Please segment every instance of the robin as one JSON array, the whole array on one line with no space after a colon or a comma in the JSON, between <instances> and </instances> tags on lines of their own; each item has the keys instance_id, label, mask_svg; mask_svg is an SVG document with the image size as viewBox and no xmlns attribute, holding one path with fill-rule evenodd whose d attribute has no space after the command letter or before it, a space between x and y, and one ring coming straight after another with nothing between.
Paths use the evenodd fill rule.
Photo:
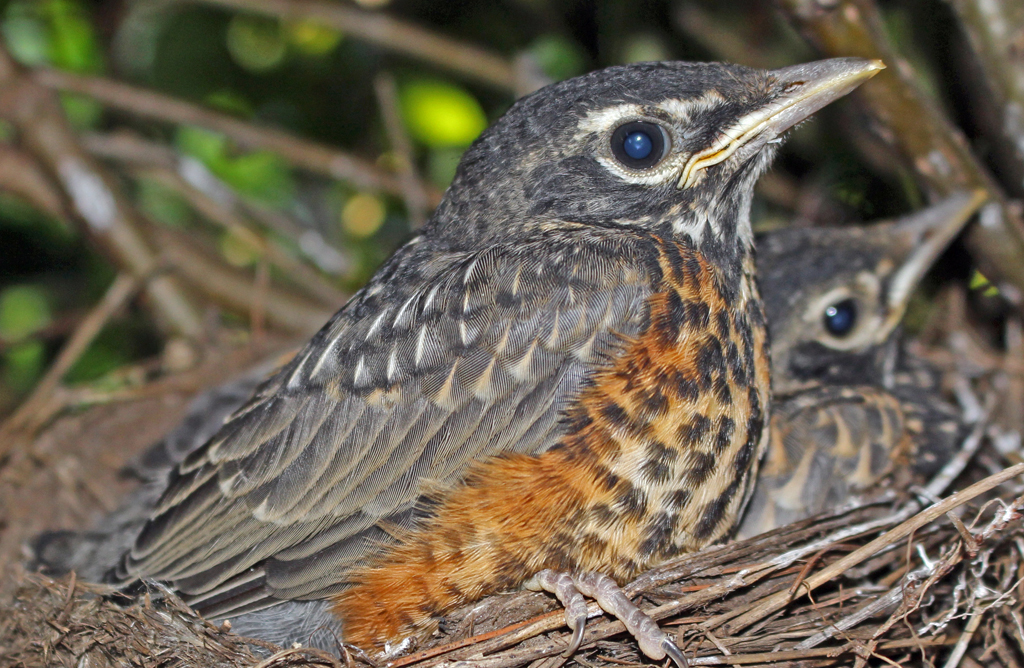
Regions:
<instances>
[{"instance_id":1,"label":"robin","mask_svg":"<svg viewBox=\"0 0 1024 668\"><path fill-rule=\"evenodd\" d=\"M743 517L737 536L743 539L837 507L902 462L918 474L927 475L940 468L966 431L957 410L943 400L932 370L902 350L898 327L913 291L930 267L984 200L984 193L963 193L900 220L861 227L787 229L758 236L758 270L772 340L774 397L769 445L748 511Z\"/></svg>"},{"instance_id":2,"label":"robin","mask_svg":"<svg viewBox=\"0 0 1024 668\"><path fill-rule=\"evenodd\" d=\"M943 463L966 431L955 408L943 400L934 370L899 346L898 325L914 287L982 200L963 193L895 223L876 223L866 228L789 229L757 236L759 274L775 354L771 373L777 393L772 402L770 446L750 504L737 533L743 539L842 505L854 491L866 488L907 458L913 471L927 476ZM127 468L145 484L116 512L108 516L91 532L53 532L36 543L36 559L50 571L61 573L75 570L86 579L100 578L132 544L162 493L166 474L192 451L202 446L232 412L244 404L278 362L273 361L198 397L179 426ZM855 336L861 344L850 345Z\"/></svg>"},{"instance_id":3,"label":"robin","mask_svg":"<svg viewBox=\"0 0 1024 668\"><path fill-rule=\"evenodd\" d=\"M166 582L208 618L231 620L236 631L280 643L301 642L330 647L337 638L371 650L395 651L404 638L428 632L445 612L486 595L526 584L558 595L578 646L586 617L583 593L622 620L648 657L686 663L676 645L625 598L617 584L654 565L717 540L732 527L764 451L770 380L766 325L754 275L749 209L755 180L768 166L785 131L874 75L883 64L859 59L835 59L768 71L711 63L645 63L611 68L549 86L519 101L466 152L450 188L432 218L311 341L210 439L176 466L148 522L110 577L123 585L150 580Z\"/></svg>"}]
</instances>

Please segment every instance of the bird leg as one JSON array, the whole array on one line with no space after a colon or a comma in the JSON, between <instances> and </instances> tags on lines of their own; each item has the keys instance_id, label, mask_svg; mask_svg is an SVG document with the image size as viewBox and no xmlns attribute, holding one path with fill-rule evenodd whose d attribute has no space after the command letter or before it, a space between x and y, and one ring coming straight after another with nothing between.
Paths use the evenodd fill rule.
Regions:
<instances>
[{"instance_id":1,"label":"bird leg","mask_svg":"<svg viewBox=\"0 0 1024 668\"><path fill-rule=\"evenodd\" d=\"M586 572L575 576L546 569L536 574L523 585L527 588L536 591L546 591L555 595L565 608L566 623L573 632L569 646L562 656L569 656L577 650L582 643L587 616L587 605L584 595L594 599L603 611L621 621L629 632L637 641L642 652L651 659L658 661L669 655L679 668L688 668L688 663L682 652L650 617L633 604L614 580L602 573Z\"/></svg>"}]
</instances>

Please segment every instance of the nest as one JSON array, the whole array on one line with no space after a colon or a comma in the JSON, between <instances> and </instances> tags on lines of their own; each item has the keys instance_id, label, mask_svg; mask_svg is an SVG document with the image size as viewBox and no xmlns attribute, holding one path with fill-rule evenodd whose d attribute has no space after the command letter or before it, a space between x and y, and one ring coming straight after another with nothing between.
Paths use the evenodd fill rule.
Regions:
<instances>
[{"instance_id":1,"label":"nest","mask_svg":"<svg viewBox=\"0 0 1024 668\"><path fill-rule=\"evenodd\" d=\"M921 500L872 501L838 514L803 521L744 542L710 547L642 575L625 588L664 629L673 632L692 665L830 666L835 665L1018 665L1024 649L1024 524L1024 490L1013 480L1024 472L1022 463L987 477L922 509ZM350 666L382 664L339 642L340 659L309 648L282 648L231 634L229 625L216 626L200 618L169 593L156 603L149 598L125 606L105 590L71 581L56 581L28 575L13 600L0 608L0 665L26 668L40 666L221 666L234 668L309 665ZM568 662L588 668L646 663L619 621L599 617L590 620L582 648L571 658L561 657L570 637L561 611L543 594L523 592L489 598L447 617L429 640L385 662L393 668L424 668L458 663L479 668L554 668ZM917 495L924 498L949 481L970 455L969 449Z\"/></svg>"}]
</instances>

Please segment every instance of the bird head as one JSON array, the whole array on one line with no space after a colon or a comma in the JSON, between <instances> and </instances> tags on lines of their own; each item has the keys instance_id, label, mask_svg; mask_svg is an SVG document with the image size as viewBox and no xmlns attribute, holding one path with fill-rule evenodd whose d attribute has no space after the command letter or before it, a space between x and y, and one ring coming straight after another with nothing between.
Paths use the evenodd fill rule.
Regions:
<instances>
[{"instance_id":1,"label":"bird head","mask_svg":"<svg viewBox=\"0 0 1024 668\"><path fill-rule=\"evenodd\" d=\"M774 390L782 395L806 387L810 381L845 385L882 383L894 360L894 335L915 288L946 247L984 200L984 192L958 193L933 206L903 218L862 227L783 229L757 237L757 268L772 344Z\"/></svg>"},{"instance_id":2,"label":"bird head","mask_svg":"<svg viewBox=\"0 0 1024 668\"><path fill-rule=\"evenodd\" d=\"M749 205L756 179L767 167L784 132L825 105L855 88L884 67L880 62L843 57L768 71L718 63L658 62L612 67L548 86L517 102L466 151L452 184L427 231L451 237L450 243L477 247L532 229L565 225L636 226L679 238L685 237L711 254L737 255L737 238L750 245Z\"/></svg>"}]
</instances>

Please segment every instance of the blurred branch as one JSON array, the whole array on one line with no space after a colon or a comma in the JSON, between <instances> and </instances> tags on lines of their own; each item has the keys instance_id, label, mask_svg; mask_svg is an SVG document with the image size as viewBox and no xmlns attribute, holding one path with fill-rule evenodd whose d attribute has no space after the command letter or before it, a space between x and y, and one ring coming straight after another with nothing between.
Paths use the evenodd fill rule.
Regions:
<instances>
[{"instance_id":1,"label":"blurred branch","mask_svg":"<svg viewBox=\"0 0 1024 668\"><path fill-rule=\"evenodd\" d=\"M415 170L413 147L408 135L405 131L400 114L397 89L394 79L388 74L380 74L375 81L375 91L382 116L384 120L390 146L397 164L396 169L402 189L403 198L407 209L412 229L417 229L423 225L431 208L421 180Z\"/></svg>"},{"instance_id":2,"label":"blurred branch","mask_svg":"<svg viewBox=\"0 0 1024 668\"><path fill-rule=\"evenodd\" d=\"M744 39L742 28L731 22L727 24L695 2L681 2L674 10L672 16L675 24L681 31L716 57L732 62L756 68L771 68L779 65L770 62L770 56Z\"/></svg>"},{"instance_id":3,"label":"blurred branch","mask_svg":"<svg viewBox=\"0 0 1024 668\"><path fill-rule=\"evenodd\" d=\"M158 166L177 170L181 155L168 145L145 139L135 133L126 131L118 131L110 134L86 133L80 137L81 146L96 158L130 164L137 166Z\"/></svg>"},{"instance_id":4,"label":"blurred branch","mask_svg":"<svg viewBox=\"0 0 1024 668\"><path fill-rule=\"evenodd\" d=\"M220 202L188 183L175 172L166 168L157 167L137 171L138 175L148 177L177 193L202 217L230 232L249 246L256 254L282 269L288 278L309 295L315 298L328 308L338 308L345 300L344 293L330 285L306 265L289 255L276 245L251 229L250 224L229 205Z\"/></svg>"},{"instance_id":5,"label":"blurred branch","mask_svg":"<svg viewBox=\"0 0 1024 668\"><path fill-rule=\"evenodd\" d=\"M241 196L224 184L195 159L182 156L166 145L150 141L128 131L121 131L110 134L89 133L82 137L82 144L94 157L119 162L135 168L155 168L169 171L179 180L223 208L257 221L265 227L293 240L303 254L324 271L331 274L344 274L351 260L328 242L319 232L296 221L284 213L259 204ZM333 286L328 286L332 292L329 303L337 306L335 298L339 294ZM326 292L321 297L329 296Z\"/></svg>"},{"instance_id":6,"label":"blurred branch","mask_svg":"<svg viewBox=\"0 0 1024 668\"><path fill-rule=\"evenodd\" d=\"M984 188L996 202L982 209L981 224L971 226L966 233L968 246L984 272L1000 284L1003 294L1019 306L1024 305L1024 225L1019 212L1009 205L1006 196L970 149L964 136L921 89L910 64L899 55L887 38L878 9L872 0L843 0L828 3L826 8L814 0L783 0L781 5L798 28L824 54L830 56L856 56L882 60L890 67L864 85L857 92L878 125L873 129L884 142L896 149L913 168L921 184L933 200L961 189Z\"/></svg>"},{"instance_id":7,"label":"blurred branch","mask_svg":"<svg viewBox=\"0 0 1024 668\"><path fill-rule=\"evenodd\" d=\"M54 94L38 85L21 71L4 48L0 45L0 114L15 125L24 144L46 168L60 185L73 209L80 229L100 247L114 263L145 283L145 289L158 313L174 331L189 337L199 336L201 330L200 320L193 305L170 276L156 275L158 267L155 253L140 233L136 214L116 183L97 162L82 150L68 125Z\"/></svg>"},{"instance_id":8,"label":"blurred branch","mask_svg":"<svg viewBox=\"0 0 1024 668\"><path fill-rule=\"evenodd\" d=\"M1024 185L1020 181L1024 173L1024 2L1016 1L993 2L985 0L951 0L951 4L959 17L986 80L988 91L994 98L998 117L996 121L1002 136L1000 145L1014 154L1016 182L1009 186L1018 195L1024 194Z\"/></svg>"},{"instance_id":9,"label":"blurred branch","mask_svg":"<svg viewBox=\"0 0 1024 668\"><path fill-rule=\"evenodd\" d=\"M342 151L300 138L280 130L247 122L234 117L168 96L104 78L83 76L55 70L42 69L34 72L34 79L46 87L89 96L108 106L140 116L170 123L195 125L219 132L246 148L270 150L277 153L297 167L335 179L349 182L359 188L402 195L402 187L396 177L383 171L372 163ZM440 200L440 195L431 189L431 200L434 205Z\"/></svg>"},{"instance_id":10,"label":"blurred branch","mask_svg":"<svg viewBox=\"0 0 1024 668\"><path fill-rule=\"evenodd\" d=\"M6 144L0 144L0 188L26 201L40 210L60 221L64 221L67 215L59 189L31 155L24 151Z\"/></svg>"},{"instance_id":11,"label":"blurred branch","mask_svg":"<svg viewBox=\"0 0 1024 668\"><path fill-rule=\"evenodd\" d=\"M266 322L283 331L308 336L318 330L333 314L335 308L326 308L322 305L309 299L278 287L269 287L266 291L261 291L255 278L242 271L226 267L222 262L209 257L208 253L193 241L176 231L153 224L150 232L161 248L165 259L185 281L213 301L231 310L245 314L251 314L254 305L258 303Z\"/></svg>"},{"instance_id":12,"label":"blurred branch","mask_svg":"<svg viewBox=\"0 0 1024 668\"><path fill-rule=\"evenodd\" d=\"M250 12L287 20L313 20L337 29L351 36L392 51L425 61L441 68L459 73L471 79L519 96L546 84L523 63L515 63L493 52L440 35L382 13L370 12L337 2L329 2L322 0L198 0L206 4Z\"/></svg>"},{"instance_id":13,"label":"blurred branch","mask_svg":"<svg viewBox=\"0 0 1024 668\"><path fill-rule=\"evenodd\" d=\"M113 281L100 303L96 305L79 325L44 376L37 384L32 393L0 428L0 458L4 453L7 444L15 442L13 437L16 432L33 431L52 417L53 411L47 408L62 379L74 365L107 323L138 290L139 281L132 276L121 274Z\"/></svg>"}]
</instances>

